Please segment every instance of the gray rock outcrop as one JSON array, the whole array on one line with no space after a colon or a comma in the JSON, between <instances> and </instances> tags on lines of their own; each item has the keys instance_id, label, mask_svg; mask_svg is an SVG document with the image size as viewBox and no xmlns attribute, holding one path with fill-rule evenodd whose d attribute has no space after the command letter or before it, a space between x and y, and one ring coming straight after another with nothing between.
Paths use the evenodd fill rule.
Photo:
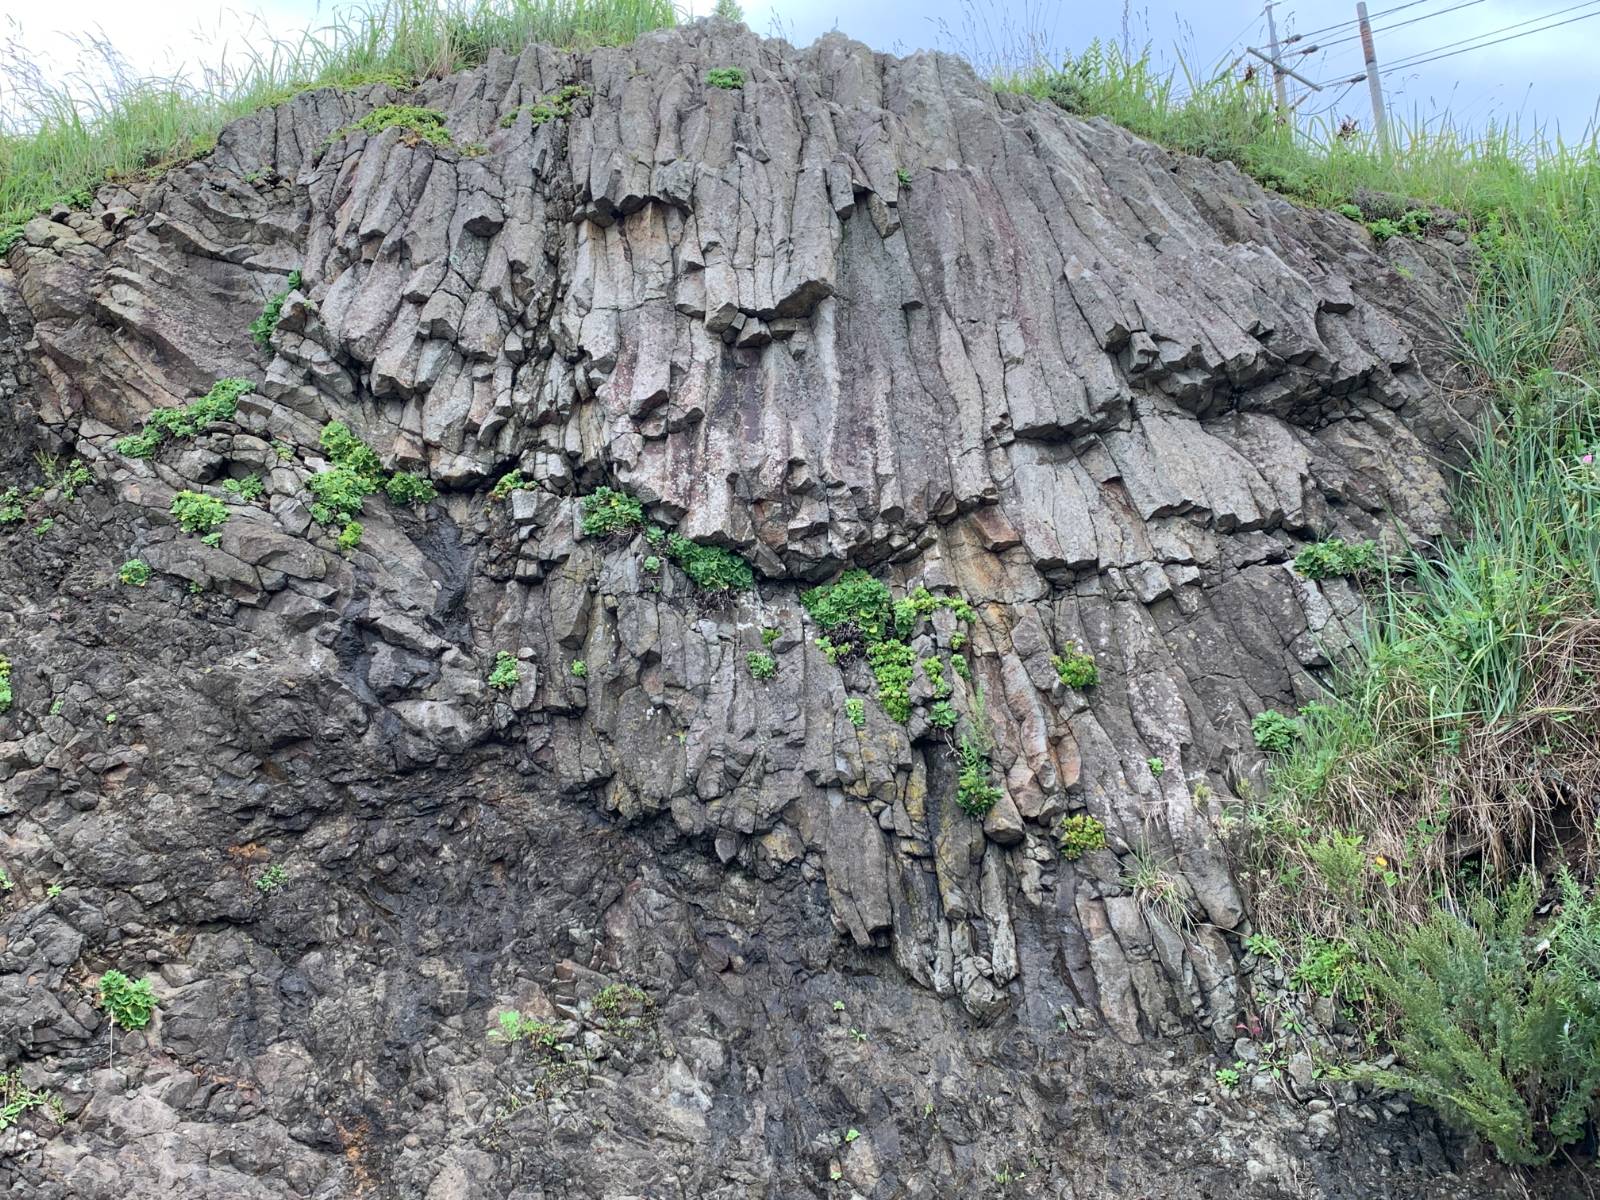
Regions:
<instances>
[{"instance_id":1,"label":"gray rock outcrop","mask_svg":"<svg viewBox=\"0 0 1600 1200\"><path fill-rule=\"evenodd\" d=\"M1343 1092L1222 1097L1210 1070L1259 1013L1238 953L1250 916L1229 844L1260 769L1249 718L1309 700L1360 612L1348 583L1302 579L1288 563L1318 536L1434 538L1447 522L1445 467L1473 417L1446 398L1458 262L1442 240L1378 248L1359 225L1262 191L1231 167L1169 154L1109 125L991 90L951 57L888 58L835 35L804 51L706 22L582 56L535 48L417 88L312 91L229 125L214 152L147 184L103 187L93 210L37 217L0 272L1 483L29 480L33 450L89 464L92 484L45 487L4 537L0 646L15 698L0 728L0 984L0 1064L62 1097L65 1125L33 1113L0 1136L0 1182L30 1197L745 1197L965 1195L1010 1178L1025 1196L1469 1196L1501 1186L1419 1113L1362 1123ZM968 676L913 674L909 722L886 713L865 663L828 661L799 595L849 567L973 606L917 623L915 659L965 663ZM426 507L366 498L360 546L343 553L307 493L332 419L441 491ZM747 558L755 588L712 600L638 534L583 536L581 495L623 488L671 531ZM114 448L152 408L188 403L224 376L254 379L235 416L140 461ZM960 809L954 741L928 714L943 692L985 739L999 801L982 821ZM110 1039L92 984L107 967L152 977L160 1009L150 1029ZM437 108L453 145L351 125L386 102ZM184 489L228 502L215 546L177 528L168 505ZM1069 862L1055 848L1058 820L1079 812L1104 823L1108 846ZM1099 685L1065 687L1052 659L1077 647L1095 656ZM246 327L299 269L266 349ZM489 1038L510 1010L542 1023L538 1038ZM553 120L535 106L574 83L585 93ZM518 661L514 688L487 685L500 651ZM743 67L742 89L708 87L708 68ZM154 569L147 587L117 583L128 559ZM254 503L220 488L252 474L264 483ZM768 645L777 673L757 681L746 659ZM491 500L490 487L515 468L528 486ZM1162 880L1161 904L1131 882L1139 868Z\"/></svg>"}]
</instances>

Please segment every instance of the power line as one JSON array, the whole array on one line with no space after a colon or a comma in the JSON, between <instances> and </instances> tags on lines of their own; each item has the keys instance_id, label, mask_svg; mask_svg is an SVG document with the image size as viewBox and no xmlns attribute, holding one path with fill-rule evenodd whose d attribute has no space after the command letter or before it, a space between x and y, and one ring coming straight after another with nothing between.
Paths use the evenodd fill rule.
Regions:
<instances>
[{"instance_id":1,"label":"power line","mask_svg":"<svg viewBox=\"0 0 1600 1200\"><path fill-rule=\"evenodd\" d=\"M1374 26L1373 33L1382 33L1408 26L1482 3L1485 0L1464 0L1449 7L1386 26ZM1308 48L1299 53L1304 54L1312 53L1318 50L1324 50L1359 39L1360 34L1351 35Z\"/></svg>"},{"instance_id":2,"label":"power line","mask_svg":"<svg viewBox=\"0 0 1600 1200\"><path fill-rule=\"evenodd\" d=\"M1393 69L1404 65L1411 60L1435 54L1439 51L1446 50L1485 38L1489 38L1586 8L1592 8L1599 0L1583 0L1583 2L1550 12L1496 29L1481 33L1407 56L1403 59L1391 64L1388 69ZM1527 33L1539 32L1539 30L1526 30ZM1548 26L1545 28L1553 28L1558 26Z\"/></svg>"},{"instance_id":3,"label":"power line","mask_svg":"<svg viewBox=\"0 0 1600 1200\"><path fill-rule=\"evenodd\" d=\"M1386 75L1394 71L1416 67L1471 51L1490 47L1523 37L1557 28L1600 15L1600 8L1548 25L1459 49L1401 62L1383 70L1380 74Z\"/></svg>"},{"instance_id":4,"label":"power line","mask_svg":"<svg viewBox=\"0 0 1600 1200\"><path fill-rule=\"evenodd\" d=\"M1335 31L1354 26L1357 22L1351 19L1304 33L1297 33L1292 36L1293 40L1302 40L1327 32ZM1420 4L1434 2L1434 0L1410 0L1410 2L1371 14L1370 19L1375 20L1416 6Z\"/></svg>"}]
</instances>

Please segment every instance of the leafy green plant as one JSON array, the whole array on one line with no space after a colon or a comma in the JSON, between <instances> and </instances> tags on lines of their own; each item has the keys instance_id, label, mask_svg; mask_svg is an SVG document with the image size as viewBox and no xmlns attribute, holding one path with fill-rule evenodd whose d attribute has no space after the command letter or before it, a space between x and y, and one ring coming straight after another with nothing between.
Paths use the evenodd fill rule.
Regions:
<instances>
[{"instance_id":1,"label":"leafy green plant","mask_svg":"<svg viewBox=\"0 0 1600 1200\"><path fill-rule=\"evenodd\" d=\"M898 639L887 639L867 646L867 659L878 685L877 698L890 718L901 723L908 721L911 709L910 688L913 679L915 656L910 647Z\"/></svg>"},{"instance_id":2,"label":"leafy green plant","mask_svg":"<svg viewBox=\"0 0 1600 1200\"><path fill-rule=\"evenodd\" d=\"M769 648L777 642L782 635L781 629L770 627L764 627L762 631L762 639L763 647Z\"/></svg>"},{"instance_id":3,"label":"leafy green plant","mask_svg":"<svg viewBox=\"0 0 1600 1200\"><path fill-rule=\"evenodd\" d=\"M754 573L750 563L738 554L721 546L701 544L675 534L669 534L666 541L667 554L701 590L712 593L721 593L749 590L754 584Z\"/></svg>"},{"instance_id":4,"label":"leafy green plant","mask_svg":"<svg viewBox=\"0 0 1600 1200\"><path fill-rule=\"evenodd\" d=\"M211 427L234 418L240 398L254 390L254 381L238 378L227 378L217 381L204 397L180 407L155 408L145 415L142 432L118 440L115 445L118 452L130 458L150 458L167 440L193 437Z\"/></svg>"},{"instance_id":5,"label":"leafy green plant","mask_svg":"<svg viewBox=\"0 0 1600 1200\"><path fill-rule=\"evenodd\" d=\"M897 169L896 176L898 185L901 189L910 191L912 183L912 176L909 169L903 167Z\"/></svg>"},{"instance_id":6,"label":"leafy green plant","mask_svg":"<svg viewBox=\"0 0 1600 1200\"><path fill-rule=\"evenodd\" d=\"M648 555L643 560L641 565L644 571L649 574L659 574L662 566L662 559L655 555Z\"/></svg>"},{"instance_id":7,"label":"leafy green plant","mask_svg":"<svg viewBox=\"0 0 1600 1200\"><path fill-rule=\"evenodd\" d=\"M516 658L508 651L497 651L496 662L488 677L488 686L498 690L510 690L516 687L521 678Z\"/></svg>"},{"instance_id":8,"label":"leafy green plant","mask_svg":"<svg viewBox=\"0 0 1600 1200\"><path fill-rule=\"evenodd\" d=\"M0 868L0 892L8 892L14 889L15 885L7 872L2 868Z\"/></svg>"},{"instance_id":9,"label":"leafy green plant","mask_svg":"<svg viewBox=\"0 0 1600 1200\"><path fill-rule=\"evenodd\" d=\"M1058 843L1061 857L1073 862L1087 854L1104 848L1107 844L1106 831L1102 822L1086 812L1064 817L1058 825Z\"/></svg>"},{"instance_id":10,"label":"leafy green plant","mask_svg":"<svg viewBox=\"0 0 1600 1200\"><path fill-rule=\"evenodd\" d=\"M751 675L759 681L769 680L776 674L776 662L773 656L764 652L751 651L746 656L747 667Z\"/></svg>"},{"instance_id":11,"label":"leafy green plant","mask_svg":"<svg viewBox=\"0 0 1600 1200\"><path fill-rule=\"evenodd\" d=\"M6 489L0 493L0 525L19 523L24 520L25 512L24 503L17 488L13 486Z\"/></svg>"},{"instance_id":12,"label":"leafy green plant","mask_svg":"<svg viewBox=\"0 0 1600 1200\"><path fill-rule=\"evenodd\" d=\"M34 1109L44 1109L58 1125L65 1122L65 1111L60 1099L45 1090L33 1090L23 1083L20 1066L7 1073L0 1073L0 1134L14 1125L27 1112Z\"/></svg>"},{"instance_id":13,"label":"leafy green plant","mask_svg":"<svg viewBox=\"0 0 1600 1200\"><path fill-rule=\"evenodd\" d=\"M1236 1062L1233 1066L1218 1068L1214 1073L1216 1081L1223 1089L1232 1090L1238 1087L1242 1079L1242 1072L1245 1068L1241 1062Z\"/></svg>"},{"instance_id":14,"label":"leafy green plant","mask_svg":"<svg viewBox=\"0 0 1600 1200\"><path fill-rule=\"evenodd\" d=\"M13 701L12 678L12 664L10 658L0 654L0 715L10 710Z\"/></svg>"},{"instance_id":15,"label":"leafy green plant","mask_svg":"<svg viewBox=\"0 0 1600 1200\"><path fill-rule=\"evenodd\" d=\"M101 1004L116 1025L125 1030L140 1030L149 1024L156 1007L152 986L148 978L135 982L117 969L108 969L99 980L99 995Z\"/></svg>"},{"instance_id":16,"label":"leafy green plant","mask_svg":"<svg viewBox=\"0 0 1600 1200\"><path fill-rule=\"evenodd\" d=\"M1480 894L1461 914L1438 908L1422 925L1368 937L1364 945L1361 979L1396 1018L1392 1045L1400 1064L1390 1069L1361 1065L1351 1071L1358 1078L1408 1091L1458 1126L1484 1137L1508 1163L1540 1164L1583 1137L1600 1113L1600 897L1585 894L1570 874L1557 879L1561 903L1542 933L1532 926L1540 890L1534 877L1526 873L1500 895Z\"/></svg>"},{"instance_id":17,"label":"leafy green plant","mask_svg":"<svg viewBox=\"0 0 1600 1200\"><path fill-rule=\"evenodd\" d=\"M1061 655L1052 657L1052 663L1061 682L1068 687L1081 690L1098 684L1099 680L1098 666L1092 655L1074 648Z\"/></svg>"},{"instance_id":18,"label":"leafy green plant","mask_svg":"<svg viewBox=\"0 0 1600 1200\"><path fill-rule=\"evenodd\" d=\"M570 117L577 102L592 95L592 89L582 84L570 84L542 97L538 101L516 107L501 117L498 123L503 129L513 127L521 114L527 113L533 126L538 127L551 121Z\"/></svg>"},{"instance_id":19,"label":"leafy green plant","mask_svg":"<svg viewBox=\"0 0 1600 1200\"><path fill-rule=\"evenodd\" d=\"M893 617L891 596L888 587L862 569L847 570L835 583L809 589L800 596L801 605L820 628L827 632L833 642L876 642L888 635Z\"/></svg>"},{"instance_id":20,"label":"leafy green plant","mask_svg":"<svg viewBox=\"0 0 1600 1200\"><path fill-rule=\"evenodd\" d=\"M588 674L588 668L585 660L577 659L572 661L570 668L571 675L577 678L586 678Z\"/></svg>"},{"instance_id":21,"label":"leafy green plant","mask_svg":"<svg viewBox=\"0 0 1600 1200\"><path fill-rule=\"evenodd\" d=\"M258 474L253 473L239 479L230 478L223 481L221 485L222 489L248 502L256 500L263 494L264 488L263 482Z\"/></svg>"},{"instance_id":22,"label":"leafy green plant","mask_svg":"<svg viewBox=\"0 0 1600 1200\"><path fill-rule=\"evenodd\" d=\"M641 502L626 493L602 485L582 499L582 531L585 536L598 537L609 537L619 533L630 532L644 526L644 517Z\"/></svg>"},{"instance_id":23,"label":"leafy green plant","mask_svg":"<svg viewBox=\"0 0 1600 1200\"><path fill-rule=\"evenodd\" d=\"M341 551L348 553L357 548L360 544L364 534L364 527L359 521L351 520L345 522L336 538L336 544Z\"/></svg>"},{"instance_id":24,"label":"leafy green plant","mask_svg":"<svg viewBox=\"0 0 1600 1200\"><path fill-rule=\"evenodd\" d=\"M1162 757L1153 757L1147 758L1146 765L1152 776L1158 778L1164 775L1166 768Z\"/></svg>"},{"instance_id":25,"label":"leafy green plant","mask_svg":"<svg viewBox=\"0 0 1600 1200\"><path fill-rule=\"evenodd\" d=\"M132 558L117 568L117 579L132 587L144 587L150 580L150 565L141 558Z\"/></svg>"},{"instance_id":26,"label":"leafy green plant","mask_svg":"<svg viewBox=\"0 0 1600 1200\"><path fill-rule=\"evenodd\" d=\"M255 887L264 894L269 894L275 891L288 881L288 870L280 864L271 864L255 878Z\"/></svg>"},{"instance_id":27,"label":"leafy green plant","mask_svg":"<svg viewBox=\"0 0 1600 1200\"><path fill-rule=\"evenodd\" d=\"M496 1028L490 1031L489 1039L509 1044L527 1041L546 1051L555 1051L560 1045L561 1025L512 1010L502 1012L498 1015Z\"/></svg>"},{"instance_id":28,"label":"leafy green plant","mask_svg":"<svg viewBox=\"0 0 1600 1200\"><path fill-rule=\"evenodd\" d=\"M488 499L492 502L500 502L506 500L514 491L530 489L535 486L534 482L524 478L520 469L513 469L500 477L488 494Z\"/></svg>"},{"instance_id":29,"label":"leafy green plant","mask_svg":"<svg viewBox=\"0 0 1600 1200\"><path fill-rule=\"evenodd\" d=\"M228 506L216 498L183 489L175 495L170 506L170 512L184 532L209 536L229 520Z\"/></svg>"},{"instance_id":30,"label":"leafy green plant","mask_svg":"<svg viewBox=\"0 0 1600 1200\"><path fill-rule=\"evenodd\" d=\"M745 72L741 68L735 67L713 68L706 72L705 81L709 86L726 90L738 90L743 88L746 80Z\"/></svg>"},{"instance_id":31,"label":"leafy green plant","mask_svg":"<svg viewBox=\"0 0 1600 1200\"><path fill-rule=\"evenodd\" d=\"M1253 717L1251 726L1253 738L1258 748L1269 753L1283 753L1292 748L1300 735L1300 725L1297 720L1275 710L1264 710Z\"/></svg>"},{"instance_id":32,"label":"leafy green plant","mask_svg":"<svg viewBox=\"0 0 1600 1200\"><path fill-rule=\"evenodd\" d=\"M864 727L866 722L865 704L860 698L848 698L844 703L844 710L846 717L855 728L859 729Z\"/></svg>"},{"instance_id":33,"label":"leafy green plant","mask_svg":"<svg viewBox=\"0 0 1600 1200\"><path fill-rule=\"evenodd\" d=\"M453 142L445 123L444 113L424 107L405 105L384 105L366 114L334 135L330 141L357 131L361 131L374 136L390 128L402 129L408 143L414 145L421 141L444 147L452 146Z\"/></svg>"},{"instance_id":34,"label":"leafy green plant","mask_svg":"<svg viewBox=\"0 0 1600 1200\"><path fill-rule=\"evenodd\" d=\"M1296 986L1326 997L1334 997L1343 995L1357 961L1353 948L1347 941L1311 938L1306 941L1302 955L1291 972L1291 982Z\"/></svg>"},{"instance_id":35,"label":"leafy green plant","mask_svg":"<svg viewBox=\"0 0 1600 1200\"><path fill-rule=\"evenodd\" d=\"M928 723L937 728L948 730L954 728L958 722L959 717L953 705L948 701L937 701L930 708L927 715Z\"/></svg>"},{"instance_id":36,"label":"leafy green plant","mask_svg":"<svg viewBox=\"0 0 1600 1200\"><path fill-rule=\"evenodd\" d=\"M991 765L986 754L975 740L969 737L962 739L959 750L959 767L957 791L957 803L966 814L975 818L983 818L991 812L1003 794L1002 790L990 782Z\"/></svg>"},{"instance_id":37,"label":"leafy green plant","mask_svg":"<svg viewBox=\"0 0 1600 1200\"><path fill-rule=\"evenodd\" d=\"M264 348L269 344L271 336L278 324L283 306L289 295L300 288L302 284L302 273L297 269L289 273L284 288L270 297L260 315L250 324L249 331L253 340L258 347Z\"/></svg>"},{"instance_id":38,"label":"leafy green plant","mask_svg":"<svg viewBox=\"0 0 1600 1200\"><path fill-rule=\"evenodd\" d=\"M1377 544L1371 541L1350 543L1334 538L1314 543L1301 550L1294 559L1294 566L1297 572L1306 578L1319 580L1331 577L1357 575L1372 571L1378 562Z\"/></svg>"},{"instance_id":39,"label":"leafy green plant","mask_svg":"<svg viewBox=\"0 0 1600 1200\"><path fill-rule=\"evenodd\" d=\"M432 502L438 496L437 487L427 478L410 472L400 471L392 474L384 485L384 491L391 502L397 505L425 505Z\"/></svg>"}]
</instances>

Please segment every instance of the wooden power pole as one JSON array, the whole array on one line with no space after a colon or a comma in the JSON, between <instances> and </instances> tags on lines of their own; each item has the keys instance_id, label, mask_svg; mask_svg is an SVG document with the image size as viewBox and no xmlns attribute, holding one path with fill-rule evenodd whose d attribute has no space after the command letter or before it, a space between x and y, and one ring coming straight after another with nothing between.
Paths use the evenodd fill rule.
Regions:
<instances>
[{"instance_id":1,"label":"wooden power pole","mask_svg":"<svg viewBox=\"0 0 1600 1200\"><path fill-rule=\"evenodd\" d=\"M1265 7L1270 43L1271 58L1273 63L1273 81L1276 105L1280 112L1287 109L1285 74L1283 69L1277 65L1281 60L1281 53L1273 9L1278 0L1267 0Z\"/></svg>"},{"instance_id":2,"label":"wooden power pole","mask_svg":"<svg viewBox=\"0 0 1600 1200\"><path fill-rule=\"evenodd\" d=\"M1382 153L1387 156L1391 149L1385 110L1372 33L1365 0L1359 0L1356 6L1367 79L1373 112L1374 123Z\"/></svg>"}]
</instances>

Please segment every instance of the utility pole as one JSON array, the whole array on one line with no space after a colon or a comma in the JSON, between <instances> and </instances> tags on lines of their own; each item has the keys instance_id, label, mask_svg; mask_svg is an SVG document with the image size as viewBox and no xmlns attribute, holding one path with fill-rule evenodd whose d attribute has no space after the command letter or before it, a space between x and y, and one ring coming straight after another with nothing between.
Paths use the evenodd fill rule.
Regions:
<instances>
[{"instance_id":1,"label":"utility pole","mask_svg":"<svg viewBox=\"0 0 1600 1200\"><path fill-rule=\"evenodd\" d=\"M1278 0L1267 0L1265 10L1269 33L1271 57L1273 64L1273 80L1276 104L1280 112L1287 109L1286 88L1284 71L1277 65L1280 61L1280 45L1276 29L1275 19L1273 10Z\"/></svg>"},{"instance_id":2,"label":"utility pole","mask_svg":"<svg viewBox=\"0 0 1600 1200\"><path fill-rule=\"evenodd\" d=\"M1382 153L1387 157L1391 148L1385 110L1372 33L1368 18L1367 6L1364 0L1359 0L1357 7L1358 22L1373 113L1374 123Z\"/></svg>"}]
</instances>

